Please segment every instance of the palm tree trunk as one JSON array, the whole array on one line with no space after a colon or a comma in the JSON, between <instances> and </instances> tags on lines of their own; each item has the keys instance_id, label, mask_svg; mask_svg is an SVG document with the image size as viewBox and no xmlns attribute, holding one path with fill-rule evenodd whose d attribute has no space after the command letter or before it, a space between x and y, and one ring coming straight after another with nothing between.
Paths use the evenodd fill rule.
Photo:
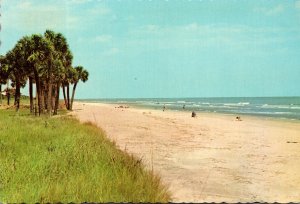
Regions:
<instances>
[{"instance_id":1,"label":"palm tree trunk","mask_svg":"<svg viewBox=\"0 0 300 204\"><path fill-rule=\"evenodd\" d=\"M59 102L60 88L60 82L57 83L56 91L55 102L54 111L54 115L57 115L58 105L59 107Z\"/></svg>"},{"instance_id":2,"label":"palm tree trunk","mask_svg":"<svg viewBox=\"0 0 300 204\"><path fill-rule=\"evenodd\" d=\"M41 85L41 109L42 107L41 111L43 111L40 113L44 113L45 109L46 109L45 98L45 88L43 83L41 82L40 81Z\"/></svg>"},{"instance_id":3,"label":"palm tree trunk","mask_svg":"<svg viewBox=\"0 0 300 204\"><path fill-rule=\"evenodd\" d=\"M57 82L55 85L55 82L52 86L52 91L51 100L52 110L54 111L55 106L55 102L57 93L57 86L56 88L57 84Z\"/></svg>"},{"instance_id":4,"label":"palm tree trunk","mask_svg":"<svg viewBox=\"0 0 300 204\"><path fill-rule=\"evenodd\" d=\"M20 89L21 85L19 79L16 79L16 89L15 94L16 110L18 113L20 106Z\"/></svg>"},{"instance_id":5,"label":"palm tree trunk","mask_svg":"<svg viewBox=\"0 0 300 204\"><path fill-rule=\"evenodd\" d=\"M8 90L7 95L7 104L9 107L10 103L10 94Z\"/></svg>"},{"instance_id":6,"label":"palm tree trunk","mask_svg":"<svg viewBox=\"0 0 300 204\"><path fill-rule=\"evenodd\" d=\"M49 115L50 117L52 113L52 85L51 78L48 83L49 83L48 86L48 91L47 100L48 98L47 103L47 112Z\"/></svg>"},{"instance_id":7,"label":"palm tree trunk","mask_svg":"<svg viewBox=\"0 0 300 204\"><path fill-rule=\"evenodd\" d=\"M9 78L7 81L7 90L6 88L7 92L6 90L7 101L7 105L10 105L10 99L9 86Z\"/></svg>"},{"instance_id":8,"label":"palm tree trunk","mask_svg":"<svg viewBox=\"0 0 300 204\"><path fill-rule=\"evenodd\" d=\"M72 96L71 101L70 110L72 110L74 97L77 84L77 82L75 82L73 86Z\"/></svg>"},{"instance_id":9,"label":"palm tree trunk","mask_svg":"<svg viewBox=\"0 0 300 204\"><path fill-rule=\"evenodd\" d=\"M17 100L16 93L15 91L14 102L14 106L16 106Z\"/></svg>"},{"instance_id":10,"label":"palm tree trunk","mask_svg":"<svg viewBox=\"0 0 300 204\"><path fill-rule=\"evenodd\" d=\"M68 108L66 109L70 110L70 101L69 88L69 82L67 85L67 100Z\"/></svg>"},{"instance_id":11,"label":"palm tree trunk","mask_svg":"<svg viewBox=\"0 0 300 204\"><path fill-rule=\"evenodd\" d=\"M42 100L41 100L42 98L41 93L41 89L39 79L35 79L36 81L37 98L38 104L38 115L40 116L42 112Z\"/></svg>"},{"instance_id":12,"label":"palm tree trunk","mask_svg":"<svg viewBox=\"0 0 300 204\"><path fill-rule=\"evenodd\" d=\"M62 84L62 88L63 92L64 100L66 108L68 109L66 95L65 86L66 85Z\"/></svg>"},{"instance_id":13,"label":"palm tree trunk","mask_svg":"<svg viewBox=\"0 0 300 204\"><path fill-rule=\"evenodd\" d=\"M0 96L1 106L2 104L2 84L0 82Z\"/></svg>"},{"instance_id":14,"label":"palm tree trunk","mask_svg":"<svg viewBox=\"0 0 300 204\"><path fill-rule=\"evenodd\" d=\"M41 86L38 74L36 69L34 69L34 73L36 85L36 89L37 95L36 95L38 103L38 114L40 117L42 110L42 106L41 102L42 104L41 97Z\"/></svg>"},{"instance_id":15,"label":"palm tree trunk","mask_svg":"<svg viewBox=\"0 0 300 204\"><path fill-rule=\"evenodd\" d=\"M38 94L37 89L35 90L36 94L35 92L34 105L34 115L37 116L37 111L38 113L37 109L38 111L37 107L37 103L38 97L37 98ZM36 87L36 83L35 81L35 85Z\"/></svg>"},{"instance_id":16,"label":"palm tree trunk","mask_svg":"<svg viewBox=\"0 0 300 204\"><path fill-rule=\"evenodd\" d=\"M41 105L40 109L41 107L41 114L45 113L44 112L45 107L44 100L44 90L41 88L43 87L41 87L39 95L41 102L40 106Z\"/></svg>"},{"instance_id":17,"label":"palm tree trunk","mask_svg":"<svg viewBox=\"0 0 300 204\"><path fill-rule=\"evenodd\" d=\"M45 112L48 108L48 83L46 82L47 83L43 83L43 101L44 99L43 103L44 101L44 110Z\"/></svg>"},{"instance_id":18,"label":"palm tree trunk","mask_svg":"<svg viewBox=\"0 0 300 204\"><path fill-rule=\"evenodd\" d=\"M29 77L29 89L30 103L30 113L33 113L33 88L32 77Z\"/></svg>"}]
</instances>

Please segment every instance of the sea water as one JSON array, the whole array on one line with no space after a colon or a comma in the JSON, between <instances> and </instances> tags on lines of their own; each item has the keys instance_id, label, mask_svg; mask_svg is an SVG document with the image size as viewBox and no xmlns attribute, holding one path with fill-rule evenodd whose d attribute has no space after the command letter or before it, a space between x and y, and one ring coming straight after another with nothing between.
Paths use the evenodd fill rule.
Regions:
<instances>
[{"instance_id":1,"label":"sea water","mask_svg":"<svg viewBox=\"0 0 300 204\"><path fill-rule=\"evenodd\" d=\"M139 98L131 99L93 99L81 100L79 101L93 102L97 102L119 104L127 104L132 106L143 107L154 109L160 109L162 110L164 106L168 109L180 111L210 112L237 115L247 115L267 117L295 120L300 120L300 97L221 97L214 98L149 98L137 99Z\"/></svg>"}]
</instances>

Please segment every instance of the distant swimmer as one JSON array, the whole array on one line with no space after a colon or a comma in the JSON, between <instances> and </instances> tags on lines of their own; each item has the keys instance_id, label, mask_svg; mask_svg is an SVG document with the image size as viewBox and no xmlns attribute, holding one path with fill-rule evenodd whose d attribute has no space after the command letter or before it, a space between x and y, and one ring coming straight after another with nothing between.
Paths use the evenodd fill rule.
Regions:
<instances>
[{"instance_id":1,"label":"distant swimmer","mask_svg":"<svg viewBox=\"0 0 300 204\"><path fill-rule=\"evenodd\" d=\"M183 109L185 109L185 103L183 106Z\"/></svg>"},{"instance_id":2,"label":"distant swimmer","mask_svg":"<svg viewBox=\"0 0 300 204\"><path fill-rule=\"evenodd\" d=\"M191 117L196 117L196 114L193 110Z\"/></svg>"}]
</instances>

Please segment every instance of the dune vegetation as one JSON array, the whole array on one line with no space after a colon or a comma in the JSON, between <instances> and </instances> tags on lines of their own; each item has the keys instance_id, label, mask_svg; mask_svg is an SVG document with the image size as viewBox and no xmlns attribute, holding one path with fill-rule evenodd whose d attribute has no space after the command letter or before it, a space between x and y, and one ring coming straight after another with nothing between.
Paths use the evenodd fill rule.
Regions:
<instances>
[{"instance_id":1,"label":"dune vegetation","mask_svg":"<svg viewBox=\"0 0 300 204\"><path fill-rule=\"evenodd\" d=\"M139 160L122 151L117 149L115 145L107 139L104 133L97 127L90 123L81 124L75 119L67 115L60 115L57 117L35 117L29 114L27 110L21 109L18 114L12 109L0 110L0 202L57 202L107 202L111 201L116 202L165 202L169 201L170 197L165 186L161 184L159 177L155 176L152 172L145 169Z\"/></svg>"}]
</instances>

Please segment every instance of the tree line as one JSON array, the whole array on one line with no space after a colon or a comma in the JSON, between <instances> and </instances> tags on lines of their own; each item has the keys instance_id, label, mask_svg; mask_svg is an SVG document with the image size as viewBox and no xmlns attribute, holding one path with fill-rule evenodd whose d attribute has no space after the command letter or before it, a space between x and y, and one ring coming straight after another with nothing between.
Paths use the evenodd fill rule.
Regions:
<instances>
[{"instance_id":1,"label":"tree line","mask_svg":"<svg viewBox=\"0 0 300 204\"><path fill-rule=\"evenodd\" d=\"M61 33L57 33L47 29L43 35L38 34L22 37L16 44L13 49L7 52L5 56L0 56L0 93L2 84L6 84L10 79L11 83L11 86L15 88L15 102L16 110L18 111L20 107L21 89L25 87L28 80L29 86L30 112L33 113L35 112L39 115L43 114L56 115L59 107L59 102L60 90L62 88L65 106L68 110L72 110L72 107L75 95L76 88L79 81L87 82L89 73L81 66L72 66L73 57L66 39ZM35 96L38 104L34 104L33 90L34 84L36 92ZM72 94L70 99L70 93L72 87Z\"/></svg>"}]
</instances>

